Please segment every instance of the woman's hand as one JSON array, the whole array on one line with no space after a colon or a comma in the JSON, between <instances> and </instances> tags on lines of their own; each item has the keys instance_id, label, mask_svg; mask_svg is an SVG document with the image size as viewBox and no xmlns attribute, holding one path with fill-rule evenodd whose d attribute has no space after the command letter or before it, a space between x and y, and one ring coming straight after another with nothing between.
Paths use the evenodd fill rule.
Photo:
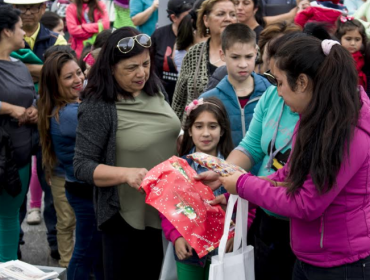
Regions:
<instances>
[{"instance_id":1,"label":"woman's hand","mask_svg":"<svg viewBox=\"0 0 370 280\"><path fill-rule=\"evenodd\" d=\"M158 8L159 4L159 0L154 0L152 6L152 7L155 12Z\"/></svg>"},{"instance_id":2,"label":"woman's hand","mask_svg":"<svg viewBox=\"0 0 370 280\"><path fill-rule=\"evenodd\" d=\"M25 123L27 119L26 110L24 107L13 105L9 105L11 106L10 115L12 117L18 120L19 121L19 125L21 125Z\"/></svg>"},{"instance_id":3,"label":"woman's hand","mask_svg":"<svg viewBox=\"0 0 370 280\"><path fill-rule=\"evenodd\" d=\"M143 168L127 168L125 172L125 183L126 183L137 190L141 192L142 192L141 188L140 187L141 183L148 171L147 169Z\"/></svg>"},{"instance_id":4,"label":"woman's hand","mask_svg":"<svg viewBox=\"0 0 370 280\"><path fill-rule=\"evenodd\" d=\"M236 185L237 181L242 174L243 176L243 173L236 171L231 175L224 177L220 177L220 180L222 184L225 188L230 194L237 194Z\"/></svg>"},{"instance_id":5,"label":"woman's hand","mask_svg":"<svg viewBox=\"0 0 370 280\"><path fill-rule=\"evenodd\" d=\"M205 172L204 172L195 176L194 177L195 180L202 181L202 183L210 187L213 191L218 189L221 185L222 184L220 180L220 175L212 171L207 171Z\"/></svg>"},{"instance_id":6,"label":"woman's hand","mask_svg":"<svg viewBox=\"0 0 370 280\"><path fill-rule=\"evenodd\" d=\"M192 248L188 243L182 236L175 241L175 251L177 256L180 260L184 260L192 256Z\"/></svg>"},{"instance_id":7,"label":"woman's hand","mask_svg":"<svg viewBox=\"0 0 370 280\"><path fill-rule=\"evenodd\" d=\"M36 124L38 120L38 110L33 106L29 107L26 111L27 121L29 123Z\"/></svg>"}]
</instances>

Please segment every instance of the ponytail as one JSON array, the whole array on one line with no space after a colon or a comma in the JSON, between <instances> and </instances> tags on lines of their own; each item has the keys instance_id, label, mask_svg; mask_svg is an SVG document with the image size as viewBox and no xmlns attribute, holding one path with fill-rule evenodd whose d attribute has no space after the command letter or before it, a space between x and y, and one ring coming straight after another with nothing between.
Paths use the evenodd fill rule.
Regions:
<instances>
[{"instance_id":1,"label":"ponytail","mask_svg":"<svg viewBox=\"0 0 370 280\"><path fill-rule=\"evenodd\" d=\"M321 193L329 191L336 183L336 178L344 158L349 152L349 144L359 117L361 102L357 87L358 78L356 68L350 53L338 44L333 44L325 56L320 40L311 37L295 38L284 44L278 51L275 56L277 67L286 73L289 86L293 91L296 87L296 82L299 74L306 74L309 78L312 88L312 98L305 110L302 114L294 148L290 159L288 181L290 185L288 193L295 193L303 184L308 174L311 176L317 190Z\"/></svg>"},{"instance_id":2,"label":"ponytail","mask_svg":"<svg viewBox=\"0 0 370 280\"><path fill-rule=\"evenodd\" d=\"M177 50L185 50L190 46L193 44L194 38L193 32L194 28L193 27L195 21L196 23L196 20L194 21L191 14L190 13L184 17L181 21L178 28L178 34L176 40L176 46Z\"/></svg>"}]
</instances>

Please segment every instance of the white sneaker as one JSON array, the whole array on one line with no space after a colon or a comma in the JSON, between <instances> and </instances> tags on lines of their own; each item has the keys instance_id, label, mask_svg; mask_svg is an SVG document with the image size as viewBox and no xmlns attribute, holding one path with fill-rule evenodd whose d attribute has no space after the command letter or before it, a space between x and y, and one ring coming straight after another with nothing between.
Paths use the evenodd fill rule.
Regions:
<instances>
[{"instance_id":1,"label":"white sneaker","mask_svg":"<svg viewBox=\"0 0 370 280\"><path fill-rule=\"evenodd\" d=\"M26 221L29 225L37 225L41 223L41 212L40 208L33 208L29 210L28 213Z\"/></svg>"}]
</instances>

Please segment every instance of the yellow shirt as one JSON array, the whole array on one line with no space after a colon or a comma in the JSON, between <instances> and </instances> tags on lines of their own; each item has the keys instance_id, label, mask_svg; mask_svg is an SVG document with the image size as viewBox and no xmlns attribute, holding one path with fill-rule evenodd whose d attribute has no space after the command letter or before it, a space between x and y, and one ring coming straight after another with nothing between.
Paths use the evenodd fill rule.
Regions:
<instances>
[{"instance_id":1,"label":"yellow shirt","mask_svg":"<svg viewBox=\"0 0 370 280\"><path fill-rule=\"evenodd\" d=\"M25 35L24 38L24 39L28 44L30 46L31 50L33 50L36 40L38 34L40 30L40 24L38 24L38 28L37 29L34 33L34 34L29 37ZM67 45L67 42L63 36L59 35L54 45Z\"/></svg>"}]
</instances>

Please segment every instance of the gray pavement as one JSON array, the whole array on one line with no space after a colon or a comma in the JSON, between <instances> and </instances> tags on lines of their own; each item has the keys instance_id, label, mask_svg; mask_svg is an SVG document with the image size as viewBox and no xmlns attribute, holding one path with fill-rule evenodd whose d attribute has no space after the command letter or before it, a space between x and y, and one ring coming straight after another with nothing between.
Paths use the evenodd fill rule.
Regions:
<instances>
[{"instance_id":1,"label":"gray pavement","mask_svg":"<svg viewBox=\"0 0 370 280\"><path fill-rule=\"evenodd\" d=\"M27 224L25 220L23 221L22 228L24 231L24 238L25 244L21 246L22 257L22 261L35 265L50 266L57 267L59 266L58 261L50 257L50 250L47 241L46 233L46 229L43 219L41 225L33 225L31 226Z\"/></svg>"},{"instance_id":2,"label":"gray pavement","mask_svg":"<svg viewBox=\"0 0 370 280\"><path fill-rule=\"evenodd\" d=\"M24 238L25 244L21 246L22 258L21 260L30 264L37 265L59 267L58 261L50 257L50 251L47 240L46 233L47 231L43 218L41 224L37 225L28 225L26 222L27 215L21 226L24 232ZM28 192L28 200L27 204L29 205L30 194ZM42 205L42 212L43 210L43 203Z\"/></svg>"}]
</instances>

